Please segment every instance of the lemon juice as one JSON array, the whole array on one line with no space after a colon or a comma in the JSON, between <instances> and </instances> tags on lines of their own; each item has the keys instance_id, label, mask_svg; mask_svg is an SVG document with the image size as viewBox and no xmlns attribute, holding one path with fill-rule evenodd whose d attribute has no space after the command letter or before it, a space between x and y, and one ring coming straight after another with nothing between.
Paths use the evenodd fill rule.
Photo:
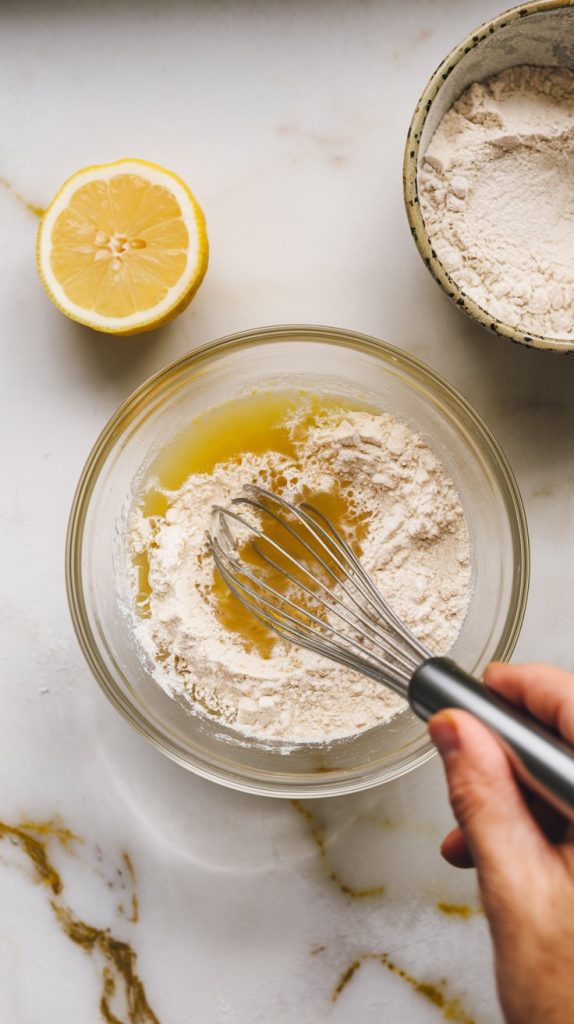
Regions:
<instances>
[{"instance_id":1,"label":"lemon juice","mask_svg":"<svg viewBox=\"0 0 574 1024\"><path fill-rule=\"evenodd\" d=\"M170 442L166 444L150 464L139 502L144 516L162 519L170 508L171 498L192 474L210 474L219 463L240 462L245 454L261 455L274 452L287 457L296 471L301 468L297 452L309 433L328 417L342 420L349 411L374 411L370 408L339 397L298 391L258 393L235 399L207 411L196 418ZM345 537L359 555L362 540L367 528L367 516L357 511L350 483L343 477L330 482L328 489L316 490L306 487L303 480L290 474L289 485L297 484L297 500L312 503ZM254 650L267 659L274 646L274 635L245 610L214 570L212 593L219 622L229 631L239 636L246 650ZM148 556L144 551L133 559L138 571L138 604L142 615L148 614L150 588ZM258 483L279 494L287 487L287 481L280 471L271 471L265 478L247 482ZM266 534L285 546L285 534L277 535L280 528L266 523Z\"/></svg>"}]
</instances>

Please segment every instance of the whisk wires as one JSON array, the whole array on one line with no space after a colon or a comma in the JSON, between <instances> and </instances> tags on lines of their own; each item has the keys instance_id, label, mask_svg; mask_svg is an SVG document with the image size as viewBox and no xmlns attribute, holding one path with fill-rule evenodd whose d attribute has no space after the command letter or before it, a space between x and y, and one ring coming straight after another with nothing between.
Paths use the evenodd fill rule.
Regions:
<instances>
[{"instance_id":1,"label":"whisk wires","mask_svg":"<svg viewBox=\"0 0 574 1024\"><path fill-rule=\"evenodd\" d=\"M414 669L430 654L400 620L366 572L349 544L321 512L306 502L296 505L262 487L250 486L227 507L214 505L214 529L208 540L218 572L237 599L261 622L280 637L380 681L404 696Z\"/></svg>"}]
</instances>

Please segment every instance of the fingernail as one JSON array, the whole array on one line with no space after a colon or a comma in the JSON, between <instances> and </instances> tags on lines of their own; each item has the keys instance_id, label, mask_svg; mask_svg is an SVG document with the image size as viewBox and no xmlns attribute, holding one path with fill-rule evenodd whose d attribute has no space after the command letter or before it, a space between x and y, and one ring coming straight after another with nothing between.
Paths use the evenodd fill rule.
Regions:
<instances>
[{"instance_id":1,"label":"fingernail","mask_svg":"<svg viewBox=\"0 0 574 1024\"><path fill-rule=\"evenodd\" d=\"M450 715L448 711L441 711L430 719L428 726L431 737L443 758L456 751L460 748L460 739L456 720Z\"/></svg>"}]
</instances>

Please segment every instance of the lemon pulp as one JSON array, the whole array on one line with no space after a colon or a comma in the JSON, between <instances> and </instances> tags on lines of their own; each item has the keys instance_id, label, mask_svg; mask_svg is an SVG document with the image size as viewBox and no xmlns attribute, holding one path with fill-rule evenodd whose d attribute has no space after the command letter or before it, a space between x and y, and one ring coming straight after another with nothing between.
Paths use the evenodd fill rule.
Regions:
<instances>
[{"instance_id":1,"label":"lemon pulp","mask_svg":"<svg viewBox=\"0 0 574 1024\"><path fill-rule=\"evenodd\" d=\"M189 236L179 205L172 194L160 185L153 185L140 175L119 173L112 179L91 181L78 189L56 220L52 233L51 267L69 299L77 305L106 317L124 317L157 306L180 278L186 266Z\"/></svg>"}]
</instances>

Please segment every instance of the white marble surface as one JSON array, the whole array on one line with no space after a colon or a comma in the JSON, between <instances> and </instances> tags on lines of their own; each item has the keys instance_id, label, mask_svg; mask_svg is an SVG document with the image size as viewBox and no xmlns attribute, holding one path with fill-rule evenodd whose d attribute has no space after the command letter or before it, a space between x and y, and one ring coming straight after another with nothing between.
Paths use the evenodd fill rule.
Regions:
<instances>
[{"instance_id":1,"label":"white marble surface","mask_svg":"<svg viewBox=\"0 0 574 1024\"><path fill-rule=\"evenodd\" d=\"M475 329L444 298L419 259L406 225L401 196L401 149L412 109L430 73L452 44L500 6L496 0L391 0L312 2L53 3L4 1L0 9L0 176L31 203L43 206L66 176L85 164L134 155L161 162L186 177L206 211L211 245L210 269L195 302L179 320L155 334L124 340L97 336L63 319L44 296L33 265L37 220L7 186L0 189L0 310L2 329L3 486L1 492L2 578L0 728L0 820L9 825L58 819L84 840L65 849L50 838L49 853L64 885L39 883L26 834L0 834L0 1020L5 1024L96 1024L106 1019L123 1024L196 1024L438 1022L448 1014L377 960L365 960L335 1001L332 994L348 967L364 954L384 954L420 982L446 982L446 1000L460 1000L449 1020L498 1023L484 918L445 917L436 902L477 905L474 878L446 868L436 850L450 819L438 763L367 795L308 804L309 821L289 803L245 797L195 778L168 762L125 724L100 694L79 653L69 621L64 590L63 551L67 514L78 475L92 442L114 408L144 378L180 353L226 333L271 323L316 322L363 330L410 350L447 377L483 414L510 457L525 499L532 537L533 571L529 609L517 656L572 664L572 560L574 545L574 359L524 351ZM80 919L132 945L150 1009L132 987L132 1006L123 1005L121 978L107 1010L100 1000L110 938L67 925L78 945L66 933L63 906ZM140 919L133 922L132 888L124 853L134 862ZM385 892L355 897L349 891L382 886Z\"/></svg>"}]
</instances>

